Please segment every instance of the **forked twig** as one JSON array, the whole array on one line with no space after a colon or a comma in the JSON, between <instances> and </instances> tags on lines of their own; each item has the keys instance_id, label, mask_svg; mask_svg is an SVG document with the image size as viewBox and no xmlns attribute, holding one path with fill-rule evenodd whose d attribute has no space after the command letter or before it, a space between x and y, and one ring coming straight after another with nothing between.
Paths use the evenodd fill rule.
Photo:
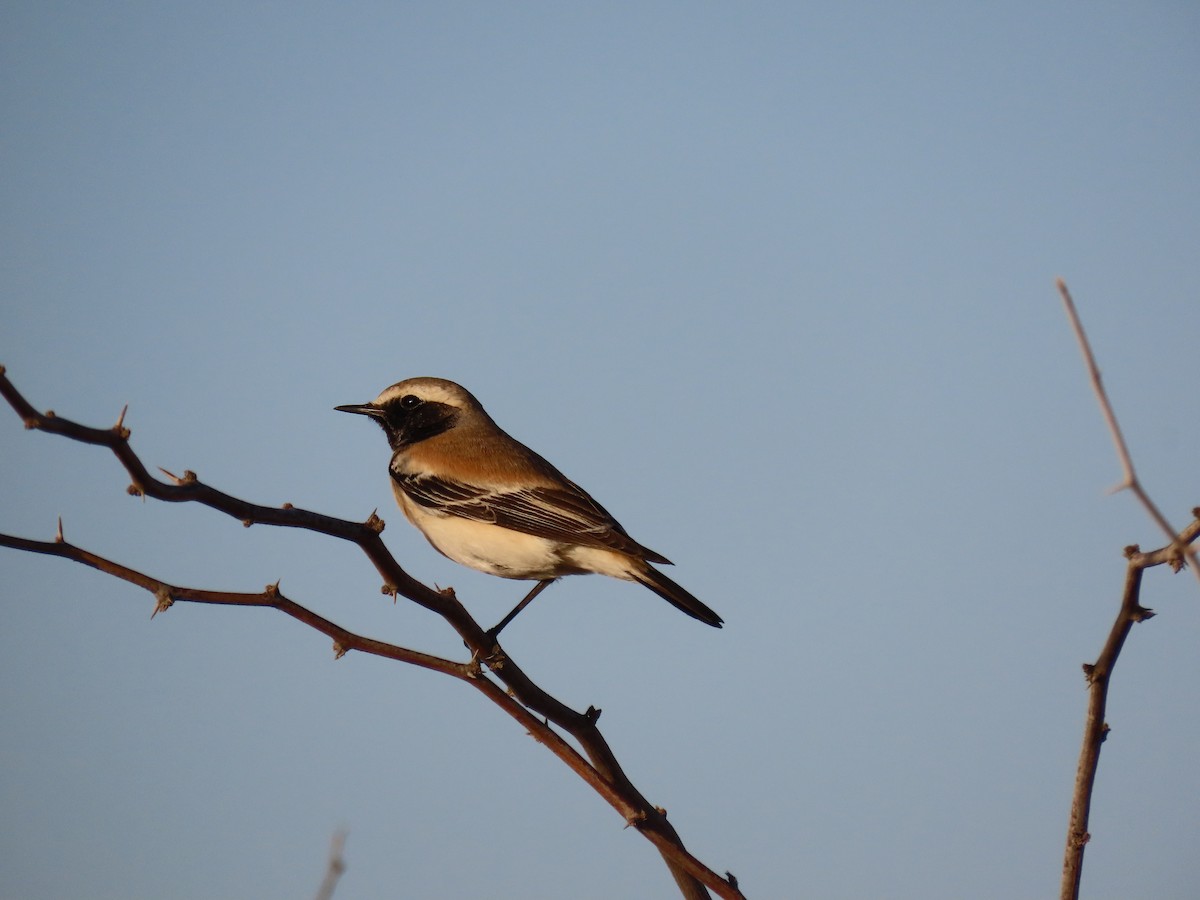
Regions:
<instances>
[{"instance_id":1,"label":"forked twig","mask_svg":"<svg viewBox=\"0 0 1200 900\"><path fill-rule=\"evenodd\" d=\"M1071 325L1081 349L1088 370L1090 381L1111 434L1123 472L1123 481L1114 487L1113 492L1128 489L1132 491L1169 540L1176 541L1177 532L1147 494L1136 474L1132 458L1101 379L1101 375L1069 290L1064 280L1058 277L1056 284L1065 306ZM1193 575L1200 581L1200 567L1197 563L1197 554L1194 549L1175 544L1190 563Z\"/></svg>"},{"instance_id":2,"label":"forked twig","mask_svg":"<svg viewBox=\"0 0 1200 900\"><path fill-rule=\"evenodd\" d=\"M1115 490L1130 488L1151 516L1166 533L1170 544L1156 551L1144 555L1135 545L1125 549L1128 563L1121 605L1107 640L1096 662L1083 667L1089 686L1089 698L1084 733L1073 793L1060 887L1060 900L1078 900L1081 881L1084 850L1090 838L1088 827L1092 796L1101 747L1110 729L1105 719L1108 689L1115 664L1132 626L1153 616L1153 611L1141 605L1140 594L1143 571L1150 567L1167 564L1176 572L1189 560L1194 574L1200 577L1193 545L1200 536L1200 507L1193 510L1194 521L1183 531L1177 533L1145 492L1137 477L1130 454L1103 385L1098 367L1067 286L1062 279L1057 279L1057 286L1084 357L1092 385L1113 439L1124 474L1124 480Z\"/></svg>"}]
</instances>

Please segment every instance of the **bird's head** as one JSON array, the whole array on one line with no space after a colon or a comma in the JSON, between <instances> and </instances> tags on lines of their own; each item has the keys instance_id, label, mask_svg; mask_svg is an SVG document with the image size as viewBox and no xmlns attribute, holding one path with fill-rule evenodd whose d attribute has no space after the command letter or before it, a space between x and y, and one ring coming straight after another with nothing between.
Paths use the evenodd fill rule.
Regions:
<instances>
[{"instance_id":1,"label":"bird's head","mask_svg":"<svg viewBox=\"0 0 1200 900\"><path fill-rule=\"evenodd\" d=\"M418 377L399 382L387 388L369 403L337 406L335 410L371 417L382 427L393 450L398 450L440 434L456 426L464 417L487 416L480 404L466 389L451 381L436 378Z\"/></svg>"}]
</instances>

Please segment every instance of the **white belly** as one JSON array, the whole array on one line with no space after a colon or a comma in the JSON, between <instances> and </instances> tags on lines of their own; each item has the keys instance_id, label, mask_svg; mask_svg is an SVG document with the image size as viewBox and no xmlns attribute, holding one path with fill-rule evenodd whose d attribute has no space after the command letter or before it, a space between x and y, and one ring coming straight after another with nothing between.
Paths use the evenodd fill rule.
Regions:
<instances>
[{"instance_id":1,"label":"white belly","mask_svg":"<svg viewBox=\"0 0 1200 900\"><path fill-rule=\"evenodd\" d=\"M437 514L410 501L403 504L405 514L439 552L462 565L496 576L524 580L540 580L564 575L591 572L632 581L631 560L623 554L602 548L580 547L456 516Z\"/></svg>"}]
</instances>

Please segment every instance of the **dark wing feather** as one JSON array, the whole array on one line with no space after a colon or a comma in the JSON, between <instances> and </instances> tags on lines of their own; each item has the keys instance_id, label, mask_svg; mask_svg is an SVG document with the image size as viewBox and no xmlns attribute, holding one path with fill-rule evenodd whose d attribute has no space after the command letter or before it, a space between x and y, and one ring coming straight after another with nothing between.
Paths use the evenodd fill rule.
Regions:
<instances>
[{"instance_id":1,"label":"dark wing feather","mask_svg":"<svg viewBox=\"0 0 1200 900\"><path fill-rule=\"evenodd\" d=\"M635 542L608 512L575 484L565 481L565 487L540 487L509 491L483 488L426 474L393 474L393 478L409 499L420 505L446 514L496 525L516 531L558 541L612 549L661 564L669 564L669 560Z\"/></svg>"}]
</instances>

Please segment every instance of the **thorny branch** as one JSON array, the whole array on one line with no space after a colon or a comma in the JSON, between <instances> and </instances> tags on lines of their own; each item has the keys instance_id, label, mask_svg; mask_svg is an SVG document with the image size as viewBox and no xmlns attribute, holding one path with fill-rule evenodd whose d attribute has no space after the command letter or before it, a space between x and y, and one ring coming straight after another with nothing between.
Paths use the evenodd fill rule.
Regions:
<instances>
[{"instance_id":1,"label":"thorny branch","mask_svg":"<svg viewBox=\"0 0 1200 900\"><path fill-rule=\"evenodd\" d=\"M1150 553L1142 553L1136 545L1126 548L1128 563L1121 605L1104 647L1094 663L1083 666L1089 689L1084 735L1078 764L1072 801L1060 891L1060 900L1078 900L1084 850L1090 838L1088 827L1092 795L1101 747L1109 730L1105 717L1108 690L1116 660L1133 625L1152 617L1154 612L1140 604L1140 592L1143 572L1148 568L1168 563L1177 572L1181 565L1180 546L1189 546L1200 538L1200 508L1192 510L1195 520L1184 529L1171 544Z\"/></svg>"},{"instance_id":2,"label":"thorny branch","mask_svg":"<svg viewBox=\"0 0 1200 900\"><path fill-rule=\"evenodd\" d=\"M598 709L578 713L539 688L467 612L451 590L437 591L412 578L397 562L380 539L384 524L374 513L361 524L291 506L269 507L250 503L205 485L190 470L178 478L163 470L169 482L152 476L130 445L123 410L116 424L109 429L91 428L50 412L40 413L18 392L0 365L0 393L22 419L26 427L109 448L131 476L130 493L170 502L199 502L245 523L302 528L353 542L360 547L384 579L384 592L399 594L442 617L458 633L472 653L471 662L458 663L353 634L287 598L274 585L257 595L176 587L67 543L60 532L54 542L42 542L0 534L0 546L63 557L88 565L146 589L158 598L157 612L178 601L273 607L333 638L339 656L350 650L359 650L451 675L476 689L511 716L595 790L658 849L685 899L708 898L706 887L727 900L744 898L732 876L723 879L688 852L662 809L652 805L629 780L597 726ZM557 726L579 742L586 759L550 725Z\"/></svg>"},{"instance_id":3,"label":"thorny branch","mask_svg":"<svg viewBox=\"0 0 1200 900\"><path fill-rule=\"evenodd\" d=\"M1200 578L1194 544L1200 536L1200 508L1192 509L1194 521L1177 533L1146 493L1136 475L1133 462L1100 376L1100 372L1065 281L1058 279L1056 283L1085 360L1091 382L1112 437L1124 474L1123 480L1115 490L1127 488L1133 491L1153 519L1167 533L1170 544L1150 553L1142 553L1137 546L1126 547L1127 571L1121 605L1107 640L1096 661L1083 667L1090 688L1084 733L1073 793L1060 888L1060 900L1078 900L1084 851L1090 837L1088 825L1092 795L1101 747L1109 730L1105 717L1108 689L1115 664L1132 626L1153 616L1154 612L1140 604L1142 573L1149 568L1167 563L1176 573L1189 561L1193 572Z\"/></svg>"}]
</instances>

